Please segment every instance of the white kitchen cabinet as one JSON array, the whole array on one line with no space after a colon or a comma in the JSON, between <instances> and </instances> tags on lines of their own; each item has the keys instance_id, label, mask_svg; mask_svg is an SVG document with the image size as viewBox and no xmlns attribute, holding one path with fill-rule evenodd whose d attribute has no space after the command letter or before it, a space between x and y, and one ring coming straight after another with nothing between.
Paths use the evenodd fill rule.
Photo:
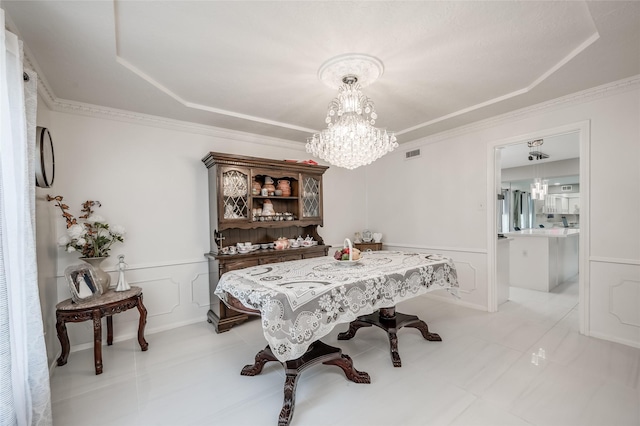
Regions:
<instances>
[{"instance_id":1,"label":"white kitchen cabinet","mask_svg":"<svg viewBox=\"0 0 640 426\"><path fill-rule=\"evenodd\" d=\"M544 213L579 214L580 197L578 193L571 193L569 194L549 194L545 197L544 208Z\"/></svg>"},{"instance_id":2,"label":"white kitchen cabinet","mask_svg":"<svg viewBox=\"0 0 640 426\"><path fill-rule=\"evenodd\" d=\"M572 194L569 196L568 207L568 213L571 214L579 214L580 212L580 199L579 194Z\"/></svg>"},{"instance_id":3,"label":"white kitchen cabinet","mask_svg":"<svg viewBox=\"0 0 640 426\"><path fill-rule=\"evenodd\" d=\"M532 229L507 233L504 235L512 239L509 248L509 266L510 286L548 292L558 285L575 276L579 270L579 229L554 228L552 229Z\"/></svg>"}]
</instances>

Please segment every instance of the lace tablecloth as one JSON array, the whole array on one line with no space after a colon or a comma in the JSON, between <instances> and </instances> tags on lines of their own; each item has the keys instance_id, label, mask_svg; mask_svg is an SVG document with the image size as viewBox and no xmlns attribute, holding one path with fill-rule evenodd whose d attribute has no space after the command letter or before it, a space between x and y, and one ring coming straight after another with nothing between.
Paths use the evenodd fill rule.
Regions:
<instances>
[{"instance_id":1,"label":"lace tablecloth","mask_svg":"<svg viewBox=\"0 0 640 426\"><path fill-rule=\"evenodd\" d=\"M381 308L394 306L399 302L433 290L446 289L457 296L458 283L455 267L451 259L440 255L391 251L363 252L362 260L352 265L342 264L331 257L322 257L262 265L228 272L222 275L214 293L226 303L229 294L239 300L244 306L261 311L264 335L274 355L282 362L298 358L306 352L310 344L326 335L338 324L351 322L359 316L369 314Z\"/></svg>"}]
</instances>

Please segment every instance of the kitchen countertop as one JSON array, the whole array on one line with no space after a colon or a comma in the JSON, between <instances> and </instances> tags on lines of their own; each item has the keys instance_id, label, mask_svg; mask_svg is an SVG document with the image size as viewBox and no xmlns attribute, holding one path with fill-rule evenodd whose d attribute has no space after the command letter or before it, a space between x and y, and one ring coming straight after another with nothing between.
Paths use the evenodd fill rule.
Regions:
<instances>
[{"instance_id":1,"label":"kitchen countertop","mask_svg":"<svg viewBox=\"0 0 640 426\"><path fill-rule=\"evenodd\" d=\"M535 229L528 229L506 233L504 235L508 237L546 237L565 238L571 236L578 236L580 232L579 229L563 228L539 228Z\"/></svg>"}]
</instances>

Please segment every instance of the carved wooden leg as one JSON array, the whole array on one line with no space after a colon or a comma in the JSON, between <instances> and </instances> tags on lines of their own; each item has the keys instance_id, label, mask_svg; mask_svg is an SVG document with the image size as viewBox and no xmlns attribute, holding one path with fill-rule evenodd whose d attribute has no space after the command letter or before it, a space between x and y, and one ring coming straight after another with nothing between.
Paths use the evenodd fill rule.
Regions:
<instances>
[{"instance_id":1,"label":"carved wooden leg","mask_svg":"<svg viewBox=\"0 0 640 426\"><path fill-rule=\"evenodd\" d=\"M365 372L361 372L355 369L352 359L346 354L341 354L341 357L336 359L324 362L323 364L330 365L335 365L341 368L345 374L348 380L357 383L364 383L368 384L371 383L369 374Z\"/></svg>"},{"instance_id":2,"label":"carved wooden leg","mask_svg":"<svg viewBox=\"0 0 640 426\"><path fill-rule=\"evenodd\" d=\"M95 309L92 313L94 332L94 356L95 370L97 376L103 372L102 355L102 336L101 321L101 317L99 309Z\"/></svg>"},{"instance_id":3,"label":"carved wooden leg","mask_svg":"<svg viewBox=\"0 0 640 426\"><path fill-rule=\"evenodd\" d=\"M139 320L138 335L138 341L142 351L146 351L148 348L148 343L144 337L144 331L146 323L147 315L147 311L143 303L143 297L141 293L137 299L137 306L140 316Z\"/></svg>"},{"instance_id":4,"label":"carved wooden leg","mask_svg":"<svg viewBox=\"0 0 640 426\"><path fill-rule=\"evenodd\" d=\"M63 319L61 315L57 315L56 327L58 338L60 342L62 348L60 357L57 360L57 365L60 366L67 364L68 357L70 350L70 345L66 325L64 318Z\"/></svg>"},{"instance_id":5,"label":"carved wooden leg","mask_svg":"<svg viewBox=\"0 0 640 426\"><path fill-rule=\"evenodd\" d=\"M292 420L295 404L295 397L296 389L297 385L298 373L288 373L286 376L284 386L284 399L282 408L279 417L278 422L278 426L288 426Z\"/></svg>"},{"instance_id":6,"label":"carved wooden leg","mask_svg":"<svg viewBox=\"0 0 640 426\"><path fill-rule=\"evenodd\" d=\"M429 332L427 324L416 316L396 312L395 306L392 307L380 308L377 312L359 317L354 321L350 323L349 330L338 335L338 340L347 340L353 338L357 330L362 327L367 327L374 325L382 329L387 333L390 343L390 348L391 356L394 367L401 367L401 361L398 349L398 344L397 331L404 327L417 328L425 339L431 341L441 341L442 339L438 334Z\"/></svg>"},{"instance_id":7,"label":"carved wooden leg","mask_svg":"<svg viewBox=\"0 0 640 426\"><path fill-rule=\"evenodd\" d=\"M390 352L392 360L394 367L401 367L401 361L398 350L398 341L396 332L391 332L393 331L389 330L387 332L390 344Z\"/></svg>"},{"instance_id":8,"label":"carved wooden leg","mask_svg":"<svg viewBox=\"0 0 640 426\"><path fill-rule=\"evenodd\" d=\"M110 315L106 317L107 327L107 345L112 345L113 341L113 319L111 315Z\"/></svg>"},{"instance_id":9,"label":"carved wooden leg","mask_svg":"<svg viewBox=\"0 0 640 426\"><path fill-rule=\"evenodd\" d=\"M258 352L255 357L255 363L252 365L246 365L241 371L241 375L248 376L254 376L260 374L265 364L270 361L278 361L271 351L270 347L267 345L264 349Z\"/></svg>"},{"instance_id":10,"label":"carved wooden leg","mask_svg":"<svg viewBox=\"0 0 640 426\"><path fill-rule=\"evenodd\" d=\"M295 395L298 377L303 370L319 363L338 366L342 369L348 380L358 383L370 383L370 376L365 372L360 372L354 368L352 359L348 355L342 354L341 349L325 344L320 341L315 341L301 357L281 363L285 369L286 376L284 386L284 399L278 422L278 426L288 426L293 416L295 401ZM255 363L252 365L248 365L243 368L241 374L247 376L253 376L259 374L262 370L265 363L271 361L278 361L268 344L263 350L259 351L255 358Z\"/></svg>"},{"instance_id":11,"label":"carved wooden leg","mask_svg":"<svg viewBox=\"0 0 640 426\"><path fill-rule=\"evenodd\" d=\"M358 329L365 327L371 327L372 324L363 321L357 320L353 320L349 325L348 331L344 332L338 334L338 340L348 340L354 337Z\"/></svg>"},{"instance_id":12,"label":"carved wooden leg","mask_svg":"<svg viewBox=\"0 0 640 426\"><path fill-rule=\"evenodd\" d=\"M405 327L415 328L419 330L424 338L429 341L442 341L441 337L438 334L429 332L428 325L424 321L420 320L415 322L406 324Z\"/></svg>"}]
</instances>

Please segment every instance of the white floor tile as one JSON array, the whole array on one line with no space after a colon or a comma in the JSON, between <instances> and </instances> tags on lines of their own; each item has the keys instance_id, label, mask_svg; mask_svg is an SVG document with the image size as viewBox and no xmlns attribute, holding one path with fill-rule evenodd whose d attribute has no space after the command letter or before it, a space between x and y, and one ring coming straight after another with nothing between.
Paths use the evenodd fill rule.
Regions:
<instances>
[{"instance_id":1,"label":"white floor tile","mask_svg":"<svg viewBox=\"0 0 640 426\"><path fill-rule=\"evenodd\" d=\"M526 426L532 424L482 399L478 399L473 403L460 415L450 424L454 426Z\"/></svg>"},{"instance_id":2,"label":"white floor tile","mask_svg":"<svg viewBox=\"0 0 640 426\"><path fill-rule=\"evenodd\" d=\"M293 425L513 425L640 425L640 350L578 334L577 279L546 293L513 288L510 301L500 306L500 312L492 314L459 306L426 295L398 304L398 312L417 315L429 325L430 331L440 334L443 342L427 342L416 329L403 329L398 332L402 368L392 367L387 334L376 327L360 329L353 340L338 341L336 335L349 327L341 324L322 340L351 356L357 369L371 374L371 385L349 382L336 366L317 365L304 371L299 378ZM219 335L203 318L203 322L146 336L150 349L143 353L134 339L103 347L104 374L95 376L92 349L71 353L66 366L56 367L51 380L54 422L55 426L96 425L193 425L276 425L283 400L284 370L278 362L267 363L262 373L251 378L239 375L244 365L253 363L255 354L266 345L259 320L250 321Z\"/></svg>"}]
</instances>

